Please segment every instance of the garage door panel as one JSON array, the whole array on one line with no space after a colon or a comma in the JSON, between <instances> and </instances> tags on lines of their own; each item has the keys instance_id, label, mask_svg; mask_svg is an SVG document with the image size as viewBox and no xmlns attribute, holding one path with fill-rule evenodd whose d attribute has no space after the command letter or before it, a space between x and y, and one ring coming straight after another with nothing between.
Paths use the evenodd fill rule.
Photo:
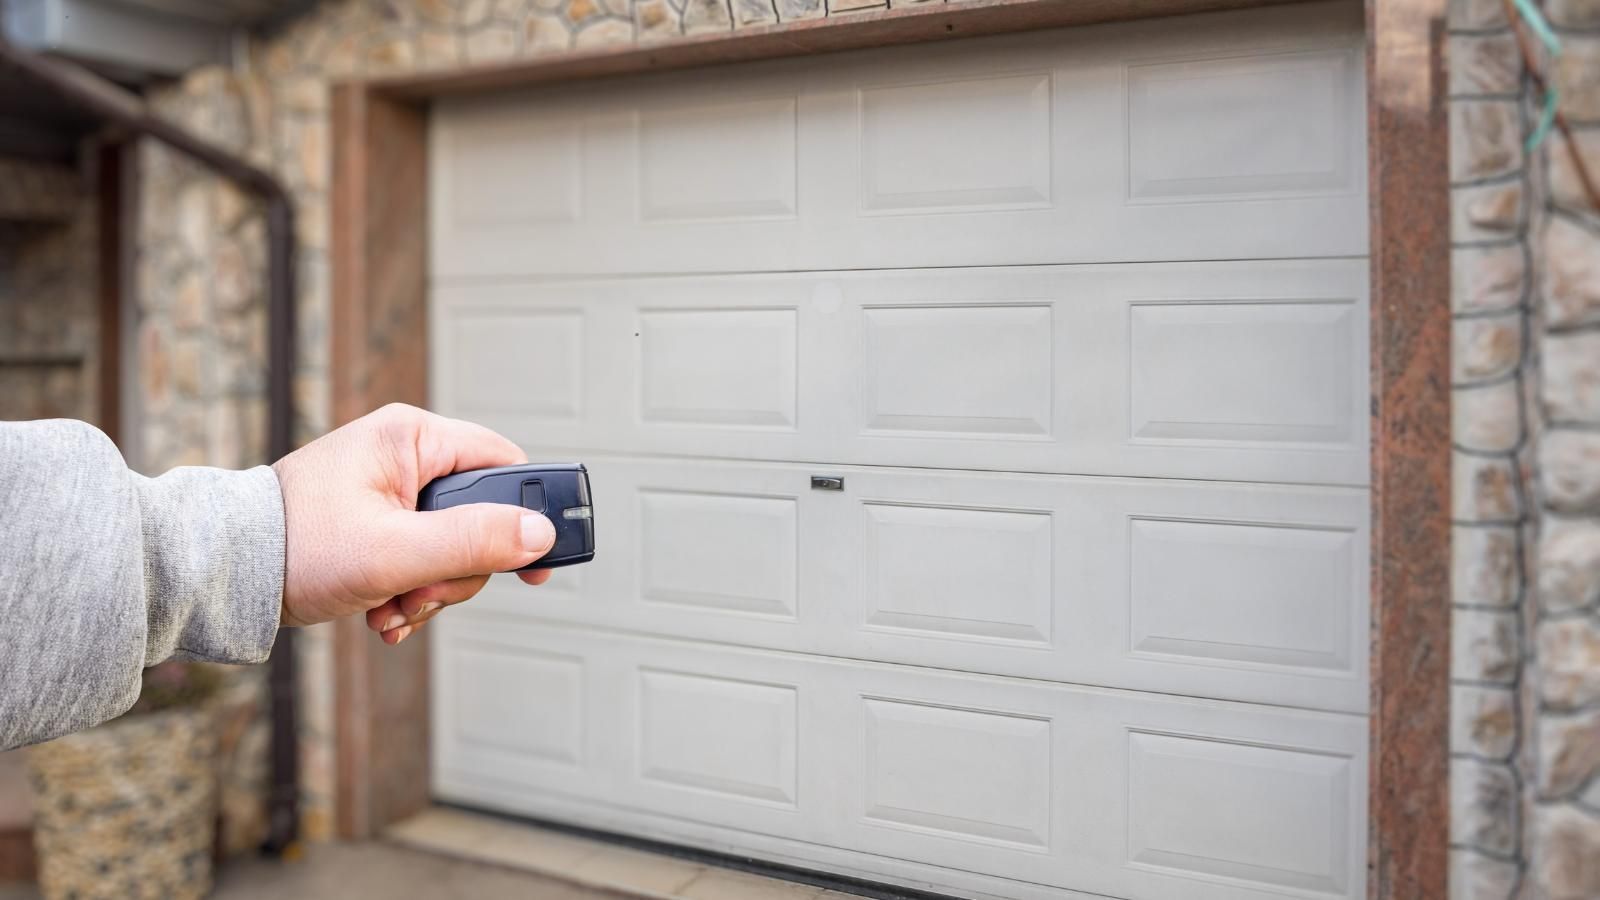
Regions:
<instances>
[{"instance_id":1,"label":"garage door panel","mask_svg":"<svg viewBox=\"0 0 1600 900\"><path fill-rule=\"evenodd\" d=\"M513 283L440 288L434 310L438 406L500 429L525 444L617 452L1068 473L1348 484L1367 483L1366 262L1362 260L1049 267Z\"/></svg>"},{"instance_id":2,"label":"garage door panel","mask_svg":"<svg viewBox=\"0 0 1600 900\"><path fill-rule=\"evenodd\" d=\"M468 772L485 784L518 784L537 789L581 793L600 789L605 762L597 748L592 705L605 678L592 661L557 648L535 648L484 634L455 641L441 641L433 657L435 764Z\"/></svg>"},{"instance_id":3,"label":"garage door panel","mask_svg":"<svg viewBox=\"0 0 1600 900\"><path fill-rule=\"evenodd\" d=\"M1353 711L1365 710L1367 547L1365 490L834 467L654 460L606 456L588 461L597 487L598 560L531 592L510 578L495 581L465 614L589 623L618 630L1077 683ZM814 473L843 478L841 491L812 490Z\"/></svg>"},{"instance_id":4,"label":"garage door panel","mask_svg":"<svg viewBox=\"0 0 1600 900\"><path fill-rule=\"evenodd\" d=\"M862 564L863 629L893 633L1050 647L1054 632L1054 557L1056 524L1050 511L983 508L897 502L862 502L864 540L860 549Z\"/></svg>"},{"instance_id":5,"label":"garage door panel","mask_svg":"<svg viewBox=\"0 0 1600 900\"><path fill-rule=\"evenodd\" d=\"M594 806L654 812L787 841L801 858L840 846L934 867L1125 896L1178 900L1359 895L1364 825L1364 719L1353 717L1029 682L529 624L480 623L441 621L440 640L449 653L476 652L485 639L509 640L537 652L570 655L621 673L625 690L591 717L600 742L623 750L606 758L590 798ZM502 790L464 776L458 757L440 762L447 798L467 802L504 802ZM521 783L518 805L536 814L555 808L558 787Z\"/></svg>"},{"instance_id":6,"label":"garage door panel","mask_svg":"<svg viewBox=\"0 0 1600 900\"><path fill-rule=\"evenodd\" d=\"M796 497L651 489L640 489L638 534L640 597L643 602L708 610L727 611L792 620L798 619L797 585L798 507Z\"/></svg>"},{"instance_id":7,"label":"garage door panel","mask_svg":"<svg viewBox=\"0 0 1600 900\"><path fill-rule=\"evenodd\" d=\"M832 56L826 66L791 59L744 67L736 80L716 71L656 75L620 90L605 84L447 100L436 106L434 205L451 214L435 218L433 272L445 280L515 275L714 272L1362 255L1366 230L1360 10L1346 5L1318 5L1191 18L1181 29L1137 23ZM996 239L972 241L975 227Z\"/></svg>"}]
</instances>

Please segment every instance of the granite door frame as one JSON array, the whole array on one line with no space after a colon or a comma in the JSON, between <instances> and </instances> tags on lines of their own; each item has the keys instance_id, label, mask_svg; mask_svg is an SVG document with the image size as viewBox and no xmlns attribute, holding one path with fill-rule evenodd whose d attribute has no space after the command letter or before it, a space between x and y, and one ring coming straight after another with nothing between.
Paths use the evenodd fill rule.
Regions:
<instances>
[{"instance_id":1,"label":"granite door frame","mask_svg":"<svg viewBox=\"0 0 1600 900\"><path fill-rule=\"evenodd\" d=\"M1368 897L1379 900L1446 897L1448 833L1450 353L1448 137L1444 98L1444 0L1366 0L1371 301L1371 666ZM491 89L1126 19L1265 5L1259 0L969 0L956 7L928 4L671 40L664 44L572 53L484 68L338 84L333 91L332 409L338 424L395 400L424 406L428 401L427 274L427 107L433 97ZM429 671L426 632L398 647L383 646L358 619L335 626L338 829L346 837L364 837L429 805Z\"/></svg>"}]
</instances>

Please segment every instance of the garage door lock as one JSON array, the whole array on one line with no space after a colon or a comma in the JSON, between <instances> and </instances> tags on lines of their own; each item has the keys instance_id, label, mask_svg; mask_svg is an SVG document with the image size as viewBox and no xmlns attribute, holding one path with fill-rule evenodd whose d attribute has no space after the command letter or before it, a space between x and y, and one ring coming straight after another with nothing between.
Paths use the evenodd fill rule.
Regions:
<instances>
[{"instance_id":1,"label":"garage door lock","mask_svg":"<svg viewBox=\"0 0 1600 900\"><path fill-rule=\"evenodd\" d=\"M843 477L812 475L810 481L811 488L815 490L842 491L844 486Z\"/></svg>"}]
</instances>

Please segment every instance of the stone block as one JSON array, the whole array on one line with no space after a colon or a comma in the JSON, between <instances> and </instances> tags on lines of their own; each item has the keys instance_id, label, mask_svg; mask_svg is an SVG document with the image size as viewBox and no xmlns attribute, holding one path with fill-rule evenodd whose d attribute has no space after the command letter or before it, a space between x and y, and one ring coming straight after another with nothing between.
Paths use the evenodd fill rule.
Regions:
<instances>
[{"instance_id":1,"label":"stone block","mask_svg":"<svg viewBox=\"0 0 1600 900\"><path fill-rule=\"evenodd\" d=\"M1507 24L1502 5L1500 0L1450 0L1447 12L1447 24L1450 29L1476 30L1504 28Z\"/></svg>"},{"instance_id":2,"label":"stone block","mask_svg":"<svg viewBox=\"0 0 1600 900\"><path fill-rule=\"evenodd\" d=\"M1572 715L1545 715L1539 719L1537 784L1540 797L1547 800L1564 799L1576 793L1600 773L1600 707Z\"/></svg>"},{"instance_id":3,"label":"stone block","mask_svg":"<svg viewBox=\"0 0 1600 900\"><path fill-rule=\"evenodd\" d=\"M564 12L564 16L568 23L575 30L594 19L600 18L604 14L599 4L599 0L567 0Z\"/></svg>"},{"instance_id":4,"label":"stone block","mask_svg":"<svg viewBox=\"0 0 1600 900\"><path fill-rule=\"evenodd\" d=\"M780 21L787 21L820 18L827 14L824 0L777 0Z\"/></svg>"},{"instance_id":5,"label":"stone block","mask_svg":"<svg viewBox=\"0 0 1600 900\"><path fill-rule=\"evenodd\" d=\"M1545 522L1539 542L1537 583L1540 605L1546 612L1561 613L1594 606L1600 602L1600 523L1589 520L1575 520L1550 517Z\"/></svg>"},{"instance_id":6,"label":"stone block","mask_svg":"<svg viewBox=\"0 0 1600 900\"><path fill-rule=\"evenodd\" d=\"M589 48L630 44L634 39L633 25L631 21L616 19L601 19L593 22L579 30L575 36L575 47Z\"/></svg>"},{"instance_id":7,"label":"stone block","mask_svg":"<svg viewBox=\"0 0 1600 900\"><path fill-rule=\"evenodd\" d=\"M516 56L518 52L518 29L508 24L495 23L479 29L467 35L464 41L465 55L469 63L478 64L507 60Z\"/></svg>"},{"instance_id":8,"label":"stone block","mask_svg":"<svg viewBox=\"0 0 1600 900\"><path fill-rule=\"evenodd\" d=\"M1533 836L1534 848L1529 869L1530 879L1539 900L1592 900L1600 896L1600 814L1564 805L1542 805L1535 808Z\"/></svg>"},{"instance_id":9,"label":"stone block","mask_svg":"<svg viewBox=\"0 0 1600 900\"><path fill-rule=\"evenodd\" d=\"M1600 28L1600 0L1547 0L1544 6L1547 17L1551 23L1563 28Z\"/></svg>"},{"instance_id":10,"label":"stone block","mask_svg":"<svg viewBox=\"0 0 1600 900\"><path fill-rule=\"evenodd\" d=\"M734 24L739 27L746 27L773 24L777 22L777 12L771 0L732 0Z\"/></svg>"},{"instance_id":11,"label":"stone block","mask_svg":"<svg viewBox=\"0 0 1600 900\"><path fill-rule=\"evenodd\" d=\"M1522 503L1517 465L1510 459L1486 457L1457 453L1453 457L1452 471L1453 493L1451 518L1460 521L1482 523L1496 522L1505 523L1516 521L1522 515ZM1458 595L1457 602L1471 602L1461 599Z\"/></svg>"},{"instance_id":12,"label":"stone block","mask_svg":"<svg viewBox=\"0 0 1600 900\"><path fill-rule=\"evenodd\" d=\"M1515 527L1483 526L1455 526L1452 531L1452 595L1454 603L1477 606L1511 607L1518 599L1519 570L1518 559L1520 547Z\"/></svg>"},{"instance_id":13,"label":"stone block","mask_svg":"<svg viewBox=\"0 0 1600 900\"><path fill-rule=\"evenodd\" d=\"M1572 124L1600 122L1600 35L1572 34L1563 35L1562 45L1563 51L1556 63L1553 79L1560 92L1562 111Z\"/></svg>"},{"instance_id":14,"label":"stone block","mask_svg":"<svg viewBox=\"0 0 1600 900\"><path fill-rule=\"evenodd\" d=\"M1600 513L1600 433L1567 429L1551 429L1542 436L1539 450L1541 482L1547 506L1559 512L1572 513Z\"/></svg>"},{"instance_id":15,"label":"stone block","mask_svg":"<svg viewBox=\"0 0 1600 900\"><path fill-rule=\"evenodd\" d=\"M470 29L479 27L488 21L494 10L495 0L457 0L459 9L458 22L462 27Z\"/></svg>"},{"instance_id":16,"label":"stone block","mask_svg":"<svg viewBox=\"0 0 1600 900\"><path fill-rule=\"evenodd\" d=\"M1538 675L1540 696L1549 707L1560 710L1574 710L1600 702L1600 623L1592 616L1548 620L1540 623L1537 630Z\"/></svg>"},{"instance_id":17,"label":"stone block","mask_svg":"<svg viewBox=\"0 0 1600 900\"><path fill-rule=\"evenodd\" d=\"M664 0L642 0L634 6L635 29L640 41L666 40L677 37L680 30L680 24L676 11Z\"/></svg>"},{"instance_id":18,"label":"stone block","mask_svg":"<svg viewBox=\"0 0 1600 900\"><path fill-rule=\"evenodd\" d=\"M1453 181L1471 181L1512 174L1523 164L1522 133L1516 100L1456 100L1449 103L1450 153L1451 177Z\"/></svg>"},{"instance_id":19,"label":"stone block","mask_svg":"<svg viewBox=\"0 0 1600 900\"><path fill-rule=\"evenodd\" d=\"M1498 855L1511 855L1517 848L1519 793L1515 774L1508 765L1459 758L1452 761L1450 769L1450 788L1452 812L1450 826L1452 843L1465 845Z\"/></svg>"},{"instance_id":20,"label":"stone block","mask_svg":"<svg viewBox=\"0 0 1600 900\"><path fill-rule=\"evenodd\" d=\"M1523 433L1521 400L1516 382L1509 380L1485 385L1457 388L1452 391L1452 427L1456 444L1464 449L1484 453L1507 453L1517 448Z\"/></svg>"},{"instance_id":21,"label":"stone block","mask_svg":"<svg viewBox=\"0 0 1600 900\"><path fill-rule=\"evenodd\" d=\"M1503 311L1515 310L1524 302L1527 277L1527 258L1522 245L1512 243L1486 247L1455 248L1451 255L1451 283L1452 307L1456 313Z\"/></svg>"},{"instance_id":22,"label":"stone block","mask_svg":"<svg viewBox=\"0 0 1600 900\"><path fill-rule=\"evenodd\" d=\"M1519 312L1502 316L1460 319L1453 324L1453 379L1459 384L1500 378L1514 371L1521 362L1523 342L1523 317Z\"/></svg>"},{"instance_id":23,"label":"stone block","mask_svg":"<svg viewBox=\"0 0 1600 900\"><path fill-rule=\"evenodd\" d=\"M139 325L138 340L138 363L140 378L142 412L147 416L159 415L170 406L172 386L171 366L168 348L171 340L159 319L147 318Z\"/></svg>"},{"instance_id":24,"label":"stone block","mask_svg":"<svg viewBox=\"0 0 1600 900\"><path fill-rule=\"evenodd\" d=\"M560 16L554 15L542 14L530 17L524 24L524 53L528 55L537 55L564 51L570 48L572 41L571 33Z\"/></svg>"},{"instance_id":25,"label":"stone block","mask_svg":"<svg viewBox=\"0 0 1600 900\"><path fill-rule=\"evenodd\" d=\"M1544 312L1547 325L1554 328L1568 327L1600 321L1600 232L1590 231L1581 225L1560 217L1552 217L1544 233Z\"/></svg>"},{"instance_id":26,"label":"stone block","mask_svg":"<svg viewBox=\"0 0 1600 900\"><path fill-rule=\"evenodd\" d=\"M1490 34L1455 35L1450 38L1449 57L1449 90L1452 95L1513 95L1520 92L1522 65L1515 36L1508 31Z\"/></svg>"},{"instance_id":27,"label":"stone block","mask_svg":"<svg viewBox=\"0 0 1600 900\"><path fill-rule=\"evenodd\" d=\"M1568 334L1547 335L1544 340L1542 351L1543 368L1542 391L1546 414L1553 421L1600 424L1600 332L1590 331Z\"/></svg>"},{"instance_id":28,"label":"stone block","mask_svg":"<svg viewBox=\"0 0 1600 900\"><path fill-rule=\"evenodd\" d=\"M375 34L368 39L365 49L365 64L370 74L383 74L401 72L414 68L416 60L416 52L414 44L409 35L401 34Z\"/></svg>"},{"instance_id":29,"label":"stone block","mask_svg":"<svg viewBox=\"0 0 1600 900\"><path fill-rule=\"evenodd\" d=\"M1519 869L1515 863L1488 857L1476 852L1457 848L1451 851L1448 893L1450 900L1513 900L1519 883Z\"/></svg>"},{"instance_id":30,"label":"stone block","mask_svg":"<svg viewBox=\"0 0 1600 900\"><path fill-rule=\"evenodd\" d=\"M1463 680L1508 685L1514 682L1521 664L1518 620L1515 613L1507 611L1458 608L1453 611L1452 638L1452 677Z\"/></svg>"},{"instance_id":31,"label":"stone block","mask_svg":"<svg viewBox=\"0 0 1600 900\"><path fill-rule=\"evenodd\" d=\"M179 336L172 341L170 364L173 390L180 400L191 400L201 397L204 386L204 352L201 338Z\"/></svg>"},{"instance_id":32,"label":"stone block","mask_svg":"<svg viewBox=\"0 0 1600 900\"><path fill-rule=\"evenodd\" d=\"M1502 240L1520 231L1525 224L1524 184L1519 180L1458 187L1452 191L1452 240L1462 242Z\"/></svg>"},{"instance_id":33,"label":"stone block","mask_svg":"<svg viewBox=\"0 0 1600 900\"><path fill-rule=\"evenodd\" d=\"M451 68L459 65L462 57L462 50L458 36L452 31L433 28L426 28L417 32L418 65L424 68Z\"/></svg>"},{"instance_id":34,"label":"stone block","mask_svg":"<svg viewBox=\"0 0 1600 900\"><path fill-rule=\"evenodd\" d=\"M684 34L693 34L731 30L732 23L731 13L728 0L687 0L683 12Z\"/></svg>"},{"instance_id":35,"label":"stone block","mask_svg":"<svg viewBox=\"0 0 1600 900\"><path fill-rule=\"evenodd\" d=\"M1516 747L1519 720L1516 695L1514 689L1461 685L1453 685L1451 689L1451 751L1494 759L1507 759Z\"/></svg>"},{"instance_id":36,"label":"stone block","mask_svg":"<svg viewBox=\"0 0 1600 900\"><path fill-rule=\"evenodd\" d=\"M173 294L171 312L173 326L180 330L189 330L199 328L207 319L205 286L198 272L190 271L174 286L169 288Z\"/></svg>"},{"instance_id":37,"label":"stone block","mask_svg":"<svg viewBox=\"0 0 1600 900\"><path fill-rule=\"evenodd\" d=\"M1573 155L1573 147L1562 138L1555 138L1548 153L1550 176L1549 180L1551 200L1559 207L1576 212L1600 215L1583 187ZM1589 176L1600 190L1600 129L1575 130L1577 154L1583 159ZM1600 244L1600 234L1591 238Z\"/></svg>"}]
</instances>

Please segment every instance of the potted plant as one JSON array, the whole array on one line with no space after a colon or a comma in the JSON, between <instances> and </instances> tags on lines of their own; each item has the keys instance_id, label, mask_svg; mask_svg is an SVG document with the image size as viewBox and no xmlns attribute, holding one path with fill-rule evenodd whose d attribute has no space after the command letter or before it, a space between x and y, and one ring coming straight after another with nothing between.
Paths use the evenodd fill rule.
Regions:
<instances>
[{"instance_id":1,"label":"potted plant","mask_svg":"<svg viewBox=\"0 0 1600 900\"><path fill-rule=\"evenodd\" d=\"M100 726L29 749L29 777L35 796L34 834L40 887L45 898L200 898L210 892L217 808L216 729L212 703L222 682L219 671L205 664L169 662L145 670L140 699L126 715Z\"/></svg>"}]
</instances>

